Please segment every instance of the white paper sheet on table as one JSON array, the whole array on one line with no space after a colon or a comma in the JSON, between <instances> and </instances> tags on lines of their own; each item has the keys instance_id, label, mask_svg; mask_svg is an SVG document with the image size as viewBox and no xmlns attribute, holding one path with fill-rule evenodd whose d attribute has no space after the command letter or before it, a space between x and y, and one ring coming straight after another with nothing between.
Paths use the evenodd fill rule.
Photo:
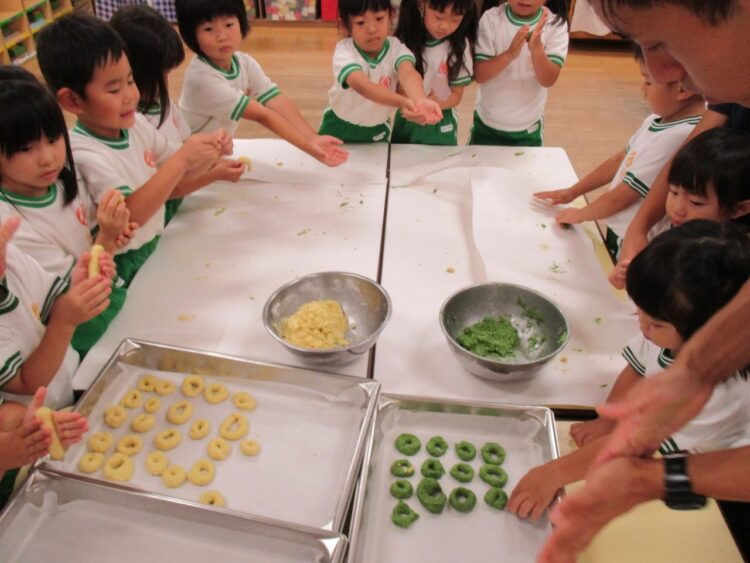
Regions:
<instances>
[{"instance_id":1,"label":"white paper sheet on table","mask_svg":"<svg viewBox=\"0 0 750 563\"><path fill-rule=\"evenodd\" d=\"M376 346L375 377L381 382L384 392L431 397L445 397L523 404L594 406L605 399L622 365L620 349L638 329L633 308L610 289L604 272L595 255L590 237L579 225L569 232L554 225L554 210L531 205L532 192L557 188L575 182L575 175L562 149L508 149L469 147L462 149L484 160L502 164L506 167L447 169L423 178L408 187L391 190L384 256L383 282L393 301L393 317ZM541 291L567 310L573 339L559 356L542 367L532 380L513 383L499 383L478 378L465 371L451 353L437 321L440 307L450 294L467 285L488 280L524 283ZM407 153L392 155L392 162L404 169L419 156ZM432 153L424 154L424 161L439 165L441 160ZM484 180L490 187L472 190L471 177L479 184ZM561 289L566 283L573 295ZM522 265L508 268L515 261Z\"/></svg>"},{"instance_id":2,"label":"white paper sheet on table","mask_svg":"<svg viewBox=\"0 0 750 563\"><path fill-rule=\"evenodd\" d=\"M304 184L329 183L350 184L384 183L387 159L387 146L378 144L357 146L355 150L349 150L349 156L346 162L336 167L329 167L283 140L275 139L235 139L233 158L248 157L252 163L251 168L242 174L242 179L289 184L299 183Z\"/></svg>"}]
</instances>

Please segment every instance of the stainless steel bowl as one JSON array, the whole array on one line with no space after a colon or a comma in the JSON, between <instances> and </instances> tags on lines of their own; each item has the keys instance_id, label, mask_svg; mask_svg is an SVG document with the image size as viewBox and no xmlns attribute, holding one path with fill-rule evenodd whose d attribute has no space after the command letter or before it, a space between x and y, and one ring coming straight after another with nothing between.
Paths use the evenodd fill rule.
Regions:
<instances>
[{"instance_id":1,"label":"stainless steel bowl","mask_svg":"<svg viewBox=\"0 0 750 563\"><path fill-rule=\"evenodd\" d=\"M342 272L323 272L305 276L294 280L284 285L273 293L266 302L263 312L263 322L266 329L274 338L293 354L303 359L305 363L317 366L333 366L346 364L355 360L368 351L377 339L390 317L391 311L391 301L386 291L375 281L357 274ZM350 330L345 334L350 346L326 350L317 350L299 347L291 344L281 337L279 331L282 320L292 315L303 305L312 301L333 299L340 303L349 321Z\"/></svg>"},{"instance_id":2,"label":"stainless steel bowl","mask_svg":"<svg viewBox=\"0 0 750 563\"><path fill-rule=\"evenodd\" d=\"M496 381L517 381L531 378L541 365L548 361L563 349L569 338L568 323L562 311L554 302L532 289L512 284L491 282L475 284L459 290L447 299L440 310L440 324L451 349L462 366L476 376ZM462 347L456 339L463 329L490 316L496 317L501 315L507 317L519 333L520 341L519 350L511 357L501 359L482 357Z\"/></svg>"}]
</instances>

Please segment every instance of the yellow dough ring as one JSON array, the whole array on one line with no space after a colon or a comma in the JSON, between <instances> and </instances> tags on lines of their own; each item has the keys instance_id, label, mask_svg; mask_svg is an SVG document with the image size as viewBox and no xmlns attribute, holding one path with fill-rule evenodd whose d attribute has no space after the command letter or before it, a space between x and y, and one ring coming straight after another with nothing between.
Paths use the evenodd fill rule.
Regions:
<instances>
[{"instance_id":1,"label":"yellow dough ring","mask_svg":"<svg viewBox=\"0 0 750 563\"><path fill-rule=\"evenodd\" d=\"M128 456L119 452L112 455L104 464L104 474L108 479L116 481L129 481L134 476L134 465L132 459Z\"/></svg>"},{"instance_id":2,"label":"yellow dough ring","mask_svg":"<svg viewBox=\"0 0 750 563\"><path fill-rule=\"evenodd\" d=\"M226 506L226 501L222 494L215 490L210 490L201 494L198 498L198 502L212 506L222 507Z\"/></svg>"},{"instance_id":3,"label":"yellow dough ring","mask_svg":"<svg viewBox=\"0 0 750 563\"><path fill-rule=\"evenodd\" d=\"M190 471L187 476L188 481L194 485L203 486L210 484L213 480L215 475L215 469L213 463L205 459L201 459L194 463Z\"/></svg>"},{"instance_id":4,"label":"yellow dough ring","mask_svg":"<svg viewBox=\"0 0 750 563\"><path fill-rule=\"evenodd\" d=\"M221 424L219 432L221 437L227 440L238 440L244 437L249 432L249 425L245 416L240 413L232 413Z\"/></svg>"},{"instance_id":5,"label":"yellow dough ring","mask_svg":"<svg viewBox=\"0 0 750 563\"><path fill-rule=\"evenodd\" d=\"M190 402L183 400L175 403L170 406L167 413L167 419L174 424L182 424L188 421L192 415L193 407Z\"/></svg>"}]
</instances>

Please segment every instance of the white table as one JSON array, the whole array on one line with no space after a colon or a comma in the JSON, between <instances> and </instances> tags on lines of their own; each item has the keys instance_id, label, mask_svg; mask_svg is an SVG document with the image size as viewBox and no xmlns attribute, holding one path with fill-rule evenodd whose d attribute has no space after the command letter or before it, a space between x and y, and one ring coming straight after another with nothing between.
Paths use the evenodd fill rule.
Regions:
<instances>
[{"instance_id":1,"label":"white table","mask_svg":"<svg viewBox=\"0 0 750 563\"><path fill-rule=\"evenodd\" d=\"M391 187L388 205L382 281L393 302L393 316L376 345L374 377L381 382L384 392L432 397L527 404L593 406L603 401L624 363L618 352L638 329L633 307L610 288L588 232L580 226L568 231L554 225L554 210L531 204L533 191L569 186L577 178L562 148L434 147L395 145L391 153ZM529 286L554 299L563 309L571 326L571 339L566 349L528 382L499 383L474 377L462 368L449 349L438 323L438 312L449 295L468 284L484 281L504 281Z\"/></svg>"},{"instance_id":2,"label":"white table","mask_svg":"<svg viewBox=\"0 0 750 563\"><path fill-rule=\"evenodd\" d=\"M375 279L377 275L385 197L387 145L363 145L350 147L350 159L345 165L331 170L281 140L235 140L235 156L249 156L253 162L252 171L237 184L217 183L190 195L164 233L155 252L135 278L122 311L82 363L74 378L75 389L86 389L124 338L133 338L250 358L259 361L299 365L299 359L286 351L262 327L262 310L266 300L279 286L299 276L322 271L349 271ZM352 375L367 376L367 355L335 371Z\"/></svg>"}]
</instances>

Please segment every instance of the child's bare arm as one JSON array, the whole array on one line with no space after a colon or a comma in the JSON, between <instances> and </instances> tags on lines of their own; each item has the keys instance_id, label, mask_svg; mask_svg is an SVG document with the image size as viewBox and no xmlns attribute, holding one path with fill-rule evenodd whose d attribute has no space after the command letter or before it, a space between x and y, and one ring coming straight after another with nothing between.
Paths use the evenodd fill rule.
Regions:
<instances>
[{"instance_id":1,"label":"child's bare arm","mask_svg":"<svg viewBox=\"0 0 750 563\"><path fill-rule=\"evenodd\" d=\"M198 175L183 178L173 191L170 197L172 199L185 196L216 181L222 181L237 182L245 170L245 166L240 160L223 159L219 159L209 170Z\"/></svg>"},{"instance_id":2,"label":"child's bare arm","mask_svg":"<svg viewBox=\"0 0 750 563\"><path fill-rule=\"evenodd\" d=\"M537 79L541 86L548 88L552 86L556 82L560 75L561 67L550 60L545 51L541 38L542 31L550 13L545 9L542 15L536 26L532 32L527 44L531 54L532 63Z\"/></svg>"},{"instance_id":3,"label":"child's bare arm","mask_svg":"<svg viewBox=\"0 0 750 563\"><path fill-rule=\"evenodd\" d=\"M524 25L517 32L507 50L487 60L476 60L474 63L474 80L480 84L489 81L493 79L502 72L517 58L525 44L529 29L528 25Z\"/></svg>"},{"instance_id":4,"label":"child's bare arm","mask_svg":"<svg viewBox=\"0 0 750 563\"><path fill-rule=\"evenodd\" d=\"M354 71L346 79L347 85L360 95L373 102L391 107L402 107L405 105L413 105L407 96L400 94L373 82L361 71Z\"/></svg>"},{"instance_id":5,"label":"child's bare arm","mask_svg":"<svg viewBox=\"0 0 750 563\"><path fill-rule=\"evenodd\" d=\"M568 208L561 211L556 215L555 219L558 224L576 224L585 221L589 221L605 219L639 201L641 197L639 194L625 183L620 183L613 189L603 194L591 203L582 208Z\"/></svg>"},{"instance_id":6,"label":"child's bare arm","mask_svg":"<svg viewBox=\"0 0 750 563\"><path fill-rule=\"evenodd\" d=\"M413 101L416 108L416 120L428 124L433 124L439 122L442 118L442 111L436 102L426 97L422 77L409 60L399 65L397 73L400 86L408 97ZM415 119L404 113L406 119Z\"/></svg>"},{"instance_id":7,"label":"child's bare arm","mask_svg":"<svg viewBox=\"0 0 750 563\"><path fill-rule=\"evenodd\" d=\"M192 135L185 142L172 156L158 168L157 172L144 184L127 197L126 201L132 220L141 225L145 224L161 207L171 196L178 183L191 171L207 168L222 154L223 148L216 133L205 133Z\"/></svg>"},{"instance_id":8,"label":"child's bare arm","mask_svg":"<svg viewBox=\"0 0 750 563\"><path fill-rule=\"evenodd\" d=\"M429 98L437 103L441 110L457 107L460 103L463 97L465 86L450 86L451 92L447 99L442 100L438 99L432 92L429 97Z\"/></svg>"},{"instance_id":9,"label":"child's bare arm","mask_svg":"<svg viewBox=\"0 0 750 563\"><path fill-rule=\"evenodd\" d=\"M541 517L554 499L559 489L584 478L589 467L602 447L606 437L601 437L566 455L530 470L517 484L510 496L507 509L521 518L527 518L535 522Z\"/></svg>"},{"instance_id":10,"label":"child's bare arm","mask_svg":"<svg viewBox=\"0 0 750 563\"><path fill-rule=\"evenodd\" d=\"M287 97L282 94L274 97L266 103L265 107L278 114L286 120L309 140L314 154L325 154L323 158L315 157L328 166L337 166L348 160L348 151L340 146L344 143L340 139L326 135L320 135L310 127L295 104Z\"/></svg>"},{"instance_id":11,"label":"child's bare arm","mask_svg":"<svg viewBox=\"0 0 750 563\"><path fill-rule=\"evenodd\" d=\"M570 203L578 197L605 185L609 184L615 176L619 168L627 153L626 149L623 149L603 162L593 170L576 183L566 189L538 192L534 194L535 197L546 200L553 205Z\"/></svg>"}]
</instances>

